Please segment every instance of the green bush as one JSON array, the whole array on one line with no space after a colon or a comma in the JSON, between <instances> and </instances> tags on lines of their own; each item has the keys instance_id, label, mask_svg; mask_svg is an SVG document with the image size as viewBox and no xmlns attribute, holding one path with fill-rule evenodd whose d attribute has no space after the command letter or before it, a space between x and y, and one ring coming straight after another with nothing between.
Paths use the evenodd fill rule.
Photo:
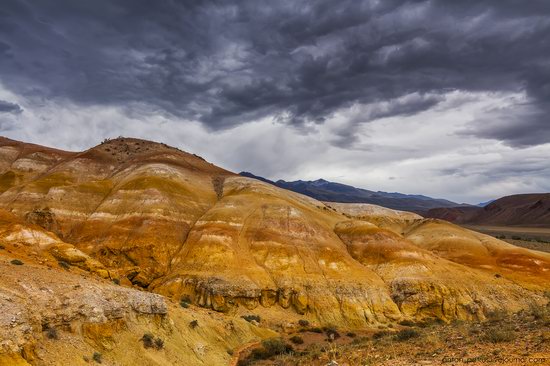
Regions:
<instances>
[{"instance_id":1,"label":"green bush","mask_svg":"<svg viewBox=\"0 0 550 366\"><path fill-rule=\"evenodd\" d=\"M52 339L56 340L60 338L58 336L57 329L54 327L48 327L46 331L46 335L48 339Z\"/></svg>"},{"instance_id":2,"label":"green bush","mask_svg":"<svg viewBox=\"0 0 550 366\"><path fill-rule=\"evenodd\" d=\"M387 331L379 331L373 334L373 339L380 339L385 337L389 335L390 333Z\"/></svg>"},{"instance_id":3,"label":"green bush","mask_svg":"<svg viewBox=\"0 0 550 366\"><path fill-rule=\"evenodd\" d=\"M25 264L20 260L16 259L12 260L9 262L14 265L21 265Z\"/></svg>"},{"instance_id":4,"label":"green bush","mask_svg":"<svg viewBox=\"0 0 550 366\"><path fill-rule=\"evenodd\" d=\"M365 343L369 341L369 338L367 337L361 337L357 338L354 338L352 342L350 343L353 345L357 345Z\"/></svg>"},{"instance_id":5,"label":"green bush","mask_svg":"<svg viewBox=\"0 0 550 366\"><path fill-rule=\"evenodd\" d=\"M102 354L98 352L94 352L92 358L95 362L101 364L102 362Z\"/></svg>"},{"instance_id":6,"label":"green bush","mask_svg":"<svg viewBox=\"0 0 550 366\"><path fill-rule=\"evenodd\" d=\"M411 327L415 325L415 323L413 321L409 320L404 320L398 323L401 324L399 325Z\"/></svg>"},{"instance_id":7,"label":"green bush","mask_svg":"<svg viewBox=\"0 0 550 366\"><path fill-rule=\"evenodd\" d=\"M189 325L192 329L195 329L199 325L197 320L194 320L190 322Z\"/></svg>"},{"instance_id":8,"label":"green bush","mask_svg":"<svg viewBox=\"0 0 550 366\"><path fill-rule=\"evenodd\" d=\"M488 313L487 316L488 321L492 322L493 323L502 321L508 318L508 315L506 311L502 310L498 309L500 310L494 310Z\"/></svg>"},{"instance_id":9,"label":"green bush","mask_svg":"<svg viewBox=\"0 0 550 366\"><path fill-rule=\"evenodd\" d=\"M293 336L289 339L292 343L297 344L303 344L304 342L303 338L297 335L296 335L294 336Z\"/></svg>"},{"instance_id":10,"label":"green bush","mask_svg":"<svg viewBox=\"0 0 550 366\"><path fill-rule=\"evenodd\" d=\"M58 261L58 265L62 268L66 270L70 270L70 264L65 261Z\"/></svg>"},{"instance_id":11,"label":"green bush","mask_svg":"<svg viewBox=\"0 0 550 366\"><path fill-rule=\"evenodd\" d=\"M317 327L314 327L310 329L311 332L316 333L323 333L323 330L321 328Z\"/></svg>"},{"instance_id":12,"label":"green bush","mask_svg":"<svg viewBox=\"0 0 550 366\"><path fill-rule=\"evenodd\" d=\"M181 297L180 302L180 306L183 308L188 308L190 303L192 303L191 299L189 295L185 295Z\"/></svg>"},{"instance_id":13,"label":"green bush","mask_svg":"<svg viewBox=\"0 0 550 366\"><path fill-rule=\"evenodd\" d=\"M282 339L278 338L269 339L263 340L261 348L253 349L249 356L245 359L240 360L238 364L240 366L250 365L253 364L254 360L265 360L275 356L285 354L293 351L293 347L285 343Z\"/></svg>"},{"instance_id":14,"label":"green bush","mask_svg":"<svg viewBox=\"0 0 550 366\"><path fill-rule=\"evenodd\" d=\"M323 328L323 329L329 340L334 340L341 337L337 330L336 327L332 326L327 326Z\"/></svg>"},{"instance_id":15,"label":"green bush","mask_svg":"<svg viewBox=\"0 0 550 366\"><path fill-rule=\"evenodd\" d=\"M347 336L351 338L355 338L356 337L356 333L352 332L350 332L346 333Z\"/></svg>"},{"instance_id":16,"label":"green bush","mask_svg":"<svg viewBox=\"0 0 550 366\"><path fill-rule=\"evenodd\" d=\"M419 337L420 333L417 331L413 329L402 329L404 330L400 330L395 336L395 339L399 341L405 341L410 339Z\"/></svg>"},{"instance_id":17,"label":"green bush","mask_svg":"<svg viewBox=\"0 0 550 366\"><path fill-rule=\"evenodd\" d=\"M310 323L309 322L309 321L304 319L300 319L298 323L301 327L308 327Z\"/></svg>"},{"instance_id":18,"label":"green bush","mask_svg":"<svg viewBox=\"0 0 550 366\"><path fill-rule=\"evenodd\" d=\"M157 337L155 340L155 347L158 351L159 350L164 348L164 342L161 338Z\"/></svg>"},{"instance_id":19,"label":"green bush","mask_svg":"<svg viewBox=\"0 0 550 366\"><path fill-rule=\"evenodd\" d=\"M500 327L498 328L490 328L485 331L484 339L489 342L494 343L508 342L514 340L516 336L515 331L510 327Z\"/></svg>"},{"instance_id":20,"label":"green bush","mask_svg":"<svg viewBox=\"0 0 550 366\"><path fill-rule=\"evenodd\" d=\"M143 342L143 346L148 349L149 348L154 348L158 350L162 349L164 346L164 341L159 337L155 338L153 334L149 333L146 333L142 336L141 341Z\"/></svg>"},{"instance_id":21,"label":"green bush","mask_svg":"<svg viewBox=\"0 0 550 366\"><path fill-rule=\"evenodd\" d=\"M146 333L142 336L141 341L143 342L143 346L146 348L153 348L154 346L154 338L153 334L149 333Z\"/></svg>"},{"instance_id":22,"label":"green bush","mask_svg":"<svg viewBox=\"0 0 550 366\"><path fill-rule=\"evenodd\" d=\"M266 339L261 342L263 348L270 353L275 354L281 354L286 352L290 349L293 348L285 344L283 340L279 338L272 338L270 339Z\"/></svg>"}]
</instances>

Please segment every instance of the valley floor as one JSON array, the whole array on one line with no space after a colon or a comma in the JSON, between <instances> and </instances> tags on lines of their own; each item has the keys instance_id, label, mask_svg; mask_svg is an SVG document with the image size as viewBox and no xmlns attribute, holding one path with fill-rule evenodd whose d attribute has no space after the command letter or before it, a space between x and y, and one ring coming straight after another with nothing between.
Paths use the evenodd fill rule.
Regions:
<instances>
[{"instance_id":1,"label":"valley floor","mask_svg":"<svg viewBox=\"0 0 550 366\"><path fill-rule=\"evenodd\" d=\"M268 344L243 353L238 364L242 366L254 365L269 366L328 366L385 365L389 366L422 365L550 365L550 308L536 310L529 314L524 313L511 316L495 313L488 321L481 323L456 322L449 324L432 323L428 324L418 324L406 323L397 326L383 327L362 332L348 333L337 330L339 335L332 342L327 336L332 330L305 327L294 333L287 334L279 345ZM271 354L283 349L281 345L292 346L293 352L283 351L278 355Z\"/></svg>"},{"instance_id":2,"label":"valley floor","mask_svg":"<svg viewBox=\"0 0 550 366\"><path fill-rule=\"evenodd\" d=\"M462 225L466 228L492 236L510 243L517 246L523 247L528 249L546 252L550 252L550 228L538 227L526 227L504 226L484 226Z\"/></svg>"}]
</instances>

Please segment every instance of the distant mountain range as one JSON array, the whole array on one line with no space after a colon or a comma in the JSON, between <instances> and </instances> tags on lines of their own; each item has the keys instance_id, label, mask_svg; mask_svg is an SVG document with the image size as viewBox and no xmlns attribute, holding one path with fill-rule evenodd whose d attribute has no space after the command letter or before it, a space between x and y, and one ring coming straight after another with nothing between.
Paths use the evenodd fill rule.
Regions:
<instances>
[{"instance_id":1,"label":"distant mountain range","mask_svg":"<svg viewBox=\"0 0 550 366\"><path fill-rule=\"evenodd\" d=\"M480 207L484 207L495 201L493 198L492 200L490 200L476 204L478 205L475 206Z\"/></svg>"},{"instance_id":2,"label":"distant mountain range","mask_svg":"<svg viewBox=\"0 0 550 366\"><path fill-rule=\"evenodd\" d=\"M537 193L533 194L521 194L506 196L492 202L483 207L474 206L462 207L444 207L431 209L424 214L425 217L438 218L459 224L485 225L506 226L517 226L550 227L550 193Z\"/></svg>"},{"instance_id":3,"label":"distant mountain range","mask_svg":"<svg viewBox=\"0 0 550 366\"><path fill-rule=\"evenodd\" d=\"M398 210L417 212L422 214L433 208L450 207L462 206L457 203L443 199L438 199L429 197L422 195L413 195L398 193L393 193L377 191L373 191L320 179L313 181L304 181L300 180L287 182L283 180L273 181L253 174L248 172L240 172L241 176L253 178L272 184L278 187L286 189L309 196L322 201L349 203L365 203L374 204Z\"/></svg>"}]
</instances>

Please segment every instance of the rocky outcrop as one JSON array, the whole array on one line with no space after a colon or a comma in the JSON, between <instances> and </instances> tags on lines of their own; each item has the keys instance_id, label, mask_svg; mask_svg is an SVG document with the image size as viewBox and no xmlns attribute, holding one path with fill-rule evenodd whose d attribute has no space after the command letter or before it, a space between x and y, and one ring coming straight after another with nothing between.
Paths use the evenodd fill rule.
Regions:
<instances>
[{"instance_id":1,"label":"rocky outcrop","mask_svg":"<svg viewBox=\"0 0 550 366\"><path fill-rule=\"evenodd\" d=\"M13 265L2 259L0 265L1 286L0 293L0 354L21 354L26 361L35 361L35 344L44 337L49 329L66 329L79 333L85 333L90 324L104 324L119 319L125 321L138 314L166 316L167 312L167 305L161 296L153 293L141 292L118 286L109 285L67 274L62 277L58 271L52 272L43 267L38 267L27 264L20 266Z\"/></svg>"},{"instance_id":2,"label":"rocky outcrop","mask_svg":"<svg viewBox=\"0 0 550 366\"><path fill-rule=\"evenodd\" d=\"M0 255L0 365L73 365L84 364L96 354L100 355L104 364L137 364L150 366L181 365L227 364L231 357L227 352L244 343L274 336L273 332L258 326L254 326L242 319L231 319L212 315L198 309L183 309L168 302L161 295L120 286L104 281L42 266L27 263L16 267ZM140 340L146 332L163 341L163 350L145 348ZM188 325L195 320L199 329L195 330Z\"/></svg>"}]
</instances>

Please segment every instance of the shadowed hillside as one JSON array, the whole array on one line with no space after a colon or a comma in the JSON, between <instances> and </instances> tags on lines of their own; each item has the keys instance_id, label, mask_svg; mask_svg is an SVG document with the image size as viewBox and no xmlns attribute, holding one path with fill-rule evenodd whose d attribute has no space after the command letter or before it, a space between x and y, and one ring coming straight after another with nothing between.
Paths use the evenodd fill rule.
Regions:
<instances>
[{"instance_id":1,"label":"shadowed hillside","mask_svg":"<svg viewBox=\"0 0 550 366\"><path fill-rule=\"evenodd\" d=\"M550 227L550 193L541 193L539 194L521 194L508 196L498 199L483 207L445 207L428 210L425 216L427 217L438 218L453 222L462 224L481 225L511 226L540 227Z\"/></svg>"}]
</instances>

